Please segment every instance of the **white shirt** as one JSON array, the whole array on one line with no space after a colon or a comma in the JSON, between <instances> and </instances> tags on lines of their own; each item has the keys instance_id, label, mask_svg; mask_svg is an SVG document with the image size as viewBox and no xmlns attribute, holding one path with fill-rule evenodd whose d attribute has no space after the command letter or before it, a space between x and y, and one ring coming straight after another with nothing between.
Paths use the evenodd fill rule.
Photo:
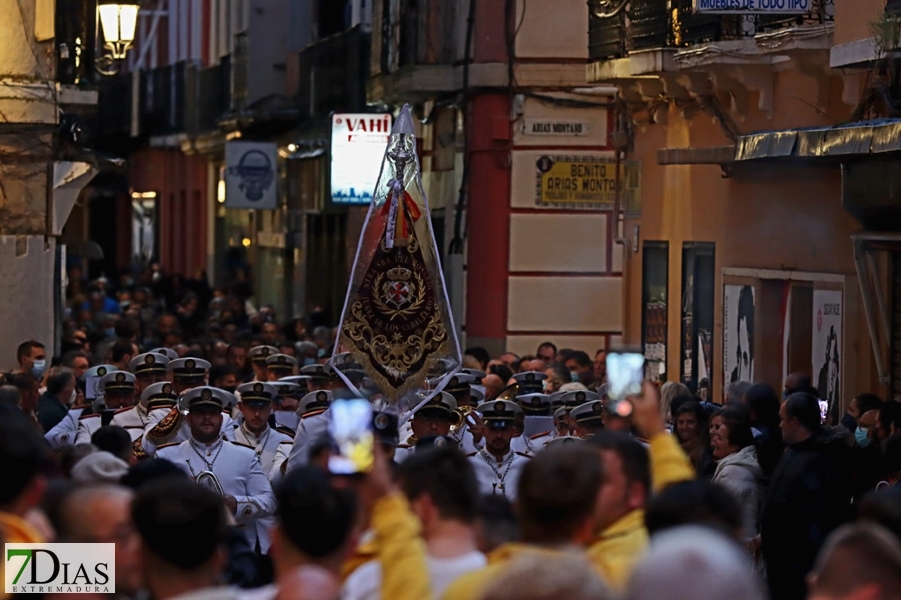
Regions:
<instances>
[{"instance_id":1,"label":"white shirt","mask_svg":"<svg viewBox=\"0 0 901 600\"><path fill-rule=\"evenodd\" d=\"M79 420L86 407L82 407L69 410L63 419L49 431L44 436L53 450L59 450L69 446L73 446L77 437L79 425Z\"/></svg>"},{"instance_id":2,"label":"white shirt","mask_svg":"<svg viewBox=\"0 0 901 600\"><path fill-rule=\"evenodd\" d=\"M480 493L484 495L491 495L498 494L503 495L511 501L515 500L519 477L529 457L511 450L499 461L487 451L483 449L467 456L473 466L480 488Z\"/></svg>"},{"instance_id":3,"label":"white shirt","mask_svg":"<svg viewBox=\"0 0 901 600\"><path fill-rule=\"evenodd\" d=\"M452 558L438 558L431 556L427 556L427 561L429 572L433 600L439 600L453 581L467 573L478 570L486 566L487 562L485 555L478 551L474 551L464 555ZM381 564L377 559L366 563L357 568L345 582L342 588L341 600L381 600Z\"/></svg>"}]
</instances>

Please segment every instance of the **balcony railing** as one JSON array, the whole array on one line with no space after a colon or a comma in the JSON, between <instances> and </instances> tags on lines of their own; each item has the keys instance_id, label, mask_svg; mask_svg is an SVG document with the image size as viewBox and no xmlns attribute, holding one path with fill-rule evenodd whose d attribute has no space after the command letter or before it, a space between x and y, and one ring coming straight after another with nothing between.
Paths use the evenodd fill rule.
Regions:
<instances>
[{"instance_id":1,"label":"balcony railing","mask_svg":"<svg viewBox=\"0 0 901 600\"><path fill-rule=\"evenodd\" d=\"M141 74L141 95L140 106L141 132L150 135L168 135L185 131L185 78L186 67L185 62L179 62L173 65L158 68Z\"/></svg>"},{"instance_id":2,"label":"balcony railing","mask_svg":"<svg viewBox=\"0 0 901 600\"><path fill-rule=\"evenodd\" d=\"M455 59L457 30L456 3L445 0L401 0L394 2L387 0L383 5L380 24L373 24L373 29L381 36L380 55L381 73L394 72L397 68L418 65L433 65L452 64Z\"/></svg>"},{"instance_id":3,"label":"balcony railing","mask_svg":"<svg viewBox=\"0 0 901 600\"><path fill-rule=\"evenodd\" d=\"M589 0L589 56L593 60L623 57L632 51L659 48L676 48L704 43L738 39L780 29L808 24L823 24L834 20L834 0L813 0L811 12L804 15L716 15L694 13L692 0ZM900 6L901 0L895 0Z\"/></svg>"},{"instance_id":4,"label":"balcony railing","mask_svg":"<svg viewBox=\"0 0 901 600\"><path fill-rule=\"evenodd\" d=\"M187 95L186 102L187 117L186 124L186 129L192 136L217 130L220 119L231 110L231 63L230 56L221 57L219 64L206 68L190 68L188 80L193 93Z\"/></svg>"},{"instance_id":5,"label":"balcony railing","mask_svg":"<svg viewBox=\"0 0 901 600\"><path fill-rule=\"evenodd\" d=\"M363 31L359 25L346 31L321 40L303 49L299 54L299 84L296 102L302 116L323 116L332 111L361 110L365 105L365 85L369 78L370 34Z\"/></svg>"},{"instance_id":6,"label":"balcony railing","mask_svg":"<svg viewBox=\"0 0 901 600\"><path fill-rule=\"evenodd\" d=\"M235 111L239 111L246 107L248 79L248 59L249 53L247 32L243 32L235 35L235 39L231 75L231 109Z\"/></svg>"}]
</instances>

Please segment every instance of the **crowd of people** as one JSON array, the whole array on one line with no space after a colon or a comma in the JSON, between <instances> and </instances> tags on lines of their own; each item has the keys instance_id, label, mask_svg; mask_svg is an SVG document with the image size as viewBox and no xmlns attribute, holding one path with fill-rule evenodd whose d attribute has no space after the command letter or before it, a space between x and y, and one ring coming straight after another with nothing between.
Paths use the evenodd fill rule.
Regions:
<instances>
[{"instance_id":1,"label":"crowd of people","mask_svg":"<svg viewBox=\"0 0 901 600\"><path fill-rule=\"evenodd\" d=\"M18 345L17 363L0 384L0 542L115 543L116 596L157 600L205 598L331 600L481 599L771 600L901 600L901 458L901 403L861 393L838 422L829 421L808 376L794 373L779 394L765 383L732 383L721 398L699 397L681 383L646 384L629 399L630 411L614 410L609 401L605 354L558 348L547 341L531 357L469 348L444 389L406 414L373 408L374 465L360 474L337 474L331 468L339 451L329 434L334 404L353 396L347 378L331 367L335 330L322 310L280 325L271 307L254 307L240 291L210 290L201 274L188 281L152 269L132 281L85 283L73 272L69 314L57 357L39 340ZM23 588L15 592L63 596L67 591Z\"/></svg>"}]
</instances>

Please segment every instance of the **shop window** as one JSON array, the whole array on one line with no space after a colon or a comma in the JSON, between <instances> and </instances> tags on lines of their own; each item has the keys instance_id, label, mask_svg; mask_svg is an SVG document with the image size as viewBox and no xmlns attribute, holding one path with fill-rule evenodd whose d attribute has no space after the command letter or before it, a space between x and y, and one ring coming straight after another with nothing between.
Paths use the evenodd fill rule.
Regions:
<instances>
[{"instance_id":1,"label":"shop window","mask_svg":"<svg viewBox=\"0 0 901 600\"><path fill-rule=\"evenodd\" d=\"M651 380L660 381L667 379L665 371L667 336L667 311L668 263L668 242L648 241L643 244L642 256L642 344L646 362L647 375Z\"/></svg>"},{"instance_id":2,"label":"shop window","mask_svg":"<svg viewBox=\"0 0 901 600\"><path fill-rule=\"evenodd\" d=\"M710 392L714 367L713 354L714 307L715 285L715 243L687 242L683 244L682 263L682 277L680 359L680 379L693 393L697 393L706 400L711 399Z\"/></svg>"}]
</instances>

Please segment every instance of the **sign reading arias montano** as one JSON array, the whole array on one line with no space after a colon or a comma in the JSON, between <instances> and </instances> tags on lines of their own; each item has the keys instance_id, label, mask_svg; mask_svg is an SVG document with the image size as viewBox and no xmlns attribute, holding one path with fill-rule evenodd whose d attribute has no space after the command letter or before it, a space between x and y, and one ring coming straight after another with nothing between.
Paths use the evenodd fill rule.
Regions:
<instances>
[{"instance_id":1,"label":"sign reading arias montano","mask_svg":"<svg viewBox=\"0 0 901 600\"><path fill-rule=\"evenodd\" d=\"M536 204L540 206L560 208L579 208L595 210L613 210L616 193L616 168L614 159L606 157L544 155L536 160ZM637 161L624 161L621 165L621 200L624 211L629 214L636 214L640 209L641 187L641 163Z\"/></svg>"},{"instance_id":2,"label":"sign reading arias montano","mask_svg":"<svg viewBox=\"0 0 901 600\"><path fill-rule=\"evenodd\" d=\"M768 14L775 13L802 14L811 11L811 0L694 0L694 8L695 12L712 13L734 13L738 12L745 13Z\"/></svg>"}]
</instances>

